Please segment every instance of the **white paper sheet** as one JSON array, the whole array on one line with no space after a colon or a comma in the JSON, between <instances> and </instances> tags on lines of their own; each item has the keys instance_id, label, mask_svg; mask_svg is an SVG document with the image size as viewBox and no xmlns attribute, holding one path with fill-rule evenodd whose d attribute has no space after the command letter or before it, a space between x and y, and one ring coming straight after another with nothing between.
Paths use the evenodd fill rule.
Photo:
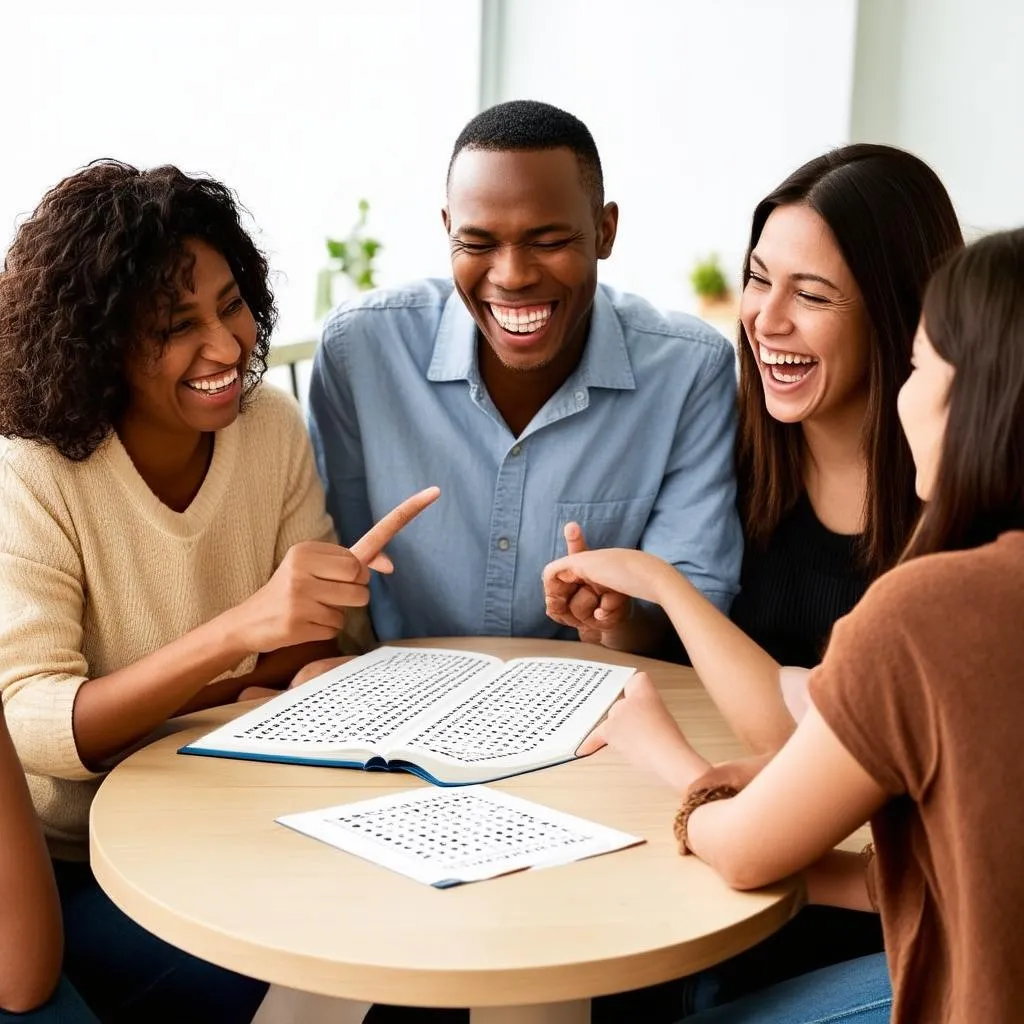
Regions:
<instances>
[{"instance_id":1,"label":"white paper sheet","mask_svg":"<svg viewBox=\"0 0 1024 1024\"><path fill-rule=\"evenodd\" d=\"M425 788L278 818L278 823L421 882L442 888L526 869L563 864L640 844L645 840L484 786L470 786L457 789Z\"/></svg>"}]
</instances>

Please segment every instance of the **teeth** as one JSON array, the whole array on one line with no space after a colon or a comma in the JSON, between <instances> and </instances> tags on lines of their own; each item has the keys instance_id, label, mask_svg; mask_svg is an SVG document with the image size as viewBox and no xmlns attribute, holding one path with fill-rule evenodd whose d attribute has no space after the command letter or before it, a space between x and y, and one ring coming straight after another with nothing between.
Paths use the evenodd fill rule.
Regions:
<instances>
[{"instance_id":1,"label":"teeth","mask_svg":"<svg viewBox=\"0 0 1024 1024\"><path fill-rule=\"evenodd\" d=\"M772 377L779 382L788 383L794 383L803 379L809 371L802 371L795 374L788 374L781 371L777 366L773 365L770 370Z\"/></svg>"},{"instance_id":2,"label":"teeth","mask_svg":"<svg viewBox=\"0 0 1024 1024\"><path fill-rule=\"evenodd\" d=\"M238 376L237 368L230 371L221 378L211 379L204 379L192 381L185 381L186 385L194 390L205 392L216 392L224 389L234 383Z\"/></svg>"},{"instance_id":3,"label":"teeth","mask_svg":"<svg viewBox=\"0 0 1024 1024\"><path fill-rule=\"evenodd\" d=\"M817 361L814 357L793 353L775 352L760 343L759 348L759 354L761 362L767 365L779 365L784 364L807 365L815 364Z\"/></svg>"},{"instance_id":4,"label":"teeth","mask_svg":"<svg viewBox=\"0 0 1024 1024\"><path fill-rule=\"evenodd\" d=\"M546 324L552 315L552 306L536 308L529 311L519 312L511 308L490 305L489 307L495 319L503 329L512 333L532 333L538 330Z\"/></svg>"}]
</instances>

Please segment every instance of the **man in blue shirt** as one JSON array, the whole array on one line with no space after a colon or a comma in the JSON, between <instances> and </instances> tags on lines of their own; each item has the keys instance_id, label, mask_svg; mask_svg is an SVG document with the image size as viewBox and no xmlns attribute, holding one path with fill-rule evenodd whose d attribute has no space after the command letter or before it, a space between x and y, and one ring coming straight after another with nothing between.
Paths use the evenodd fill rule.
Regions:
<instances>
[{"instance_id":1,"label":"man in blue shirt","mask_svg":"<svg viewBox=\"0 0 1024 1024\"><path fill-rule=\"evenodd\" d=\"M330 511L342 544L349 545L410 492L435 483L442 489L437 506L413 522L390 544L395 574L373 578L370 612L378 638L455 635L575 637L637 652L656 651L671 629L660 609L571 587L546 609L541 573L547 561L583 546L643 548L672 563L724 612L737 590L742 543L736 511L733 461L735 387L734 354L727 341L695 317L660 313L643 300L597 284L597 262L611 255L619 209L604 200L600 161L592 137L577 118L545 104L516 100L487 110L468 123L453 148L443 220L450 244L453 281L431 280L369 294L334 311L325 328L310 386L310 428Z\"/></svg>"}]
</instances>

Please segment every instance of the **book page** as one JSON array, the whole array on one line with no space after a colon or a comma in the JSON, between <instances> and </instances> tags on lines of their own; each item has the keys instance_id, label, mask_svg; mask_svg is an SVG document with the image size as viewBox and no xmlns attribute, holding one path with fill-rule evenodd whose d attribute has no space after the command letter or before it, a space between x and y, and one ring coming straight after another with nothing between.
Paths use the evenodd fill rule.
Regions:
<instances>
[{"instance_id":1,"label":"book page","mask_svg":"<svg viewBox=\"0 0 1024 1024\"><path fill-rule=\"evenodd\" d=\"M519 764L542 764L569 757L621 692L633 669L604 663L554 658L511 660L498 675L482 679L470 693L447 702L442 713L403 739L401 756L414 760L414 753L425 752L444 760L472 766L512 758ZM490 777L485 769L470 781L486 781Z\"/></svg>"},{"instance_id":2,"label":"book page","mask_svg":"<svg viewBox=\"0 0 1024 1024\"><path fill-rule=\"evenodd\" d=\"M530 868L563 864L642 843L641 839L481 785L454 789L426 788L279 818L278 823L421 882L443 888Z\"/></svg>"},{"instance_id":3,"label":"book page","mask_svg":"<svg viewBox=\"0 0 1024 1024\"><path fill-rule=\"evenodd\" d=\"M197 749L248 750L281 754L351 748L366 750L378 747L465 684L503 664L497 659L468 652L450 650L383 647L334 669L240 717L191 745Z\"/></svg>"}]
</instances>

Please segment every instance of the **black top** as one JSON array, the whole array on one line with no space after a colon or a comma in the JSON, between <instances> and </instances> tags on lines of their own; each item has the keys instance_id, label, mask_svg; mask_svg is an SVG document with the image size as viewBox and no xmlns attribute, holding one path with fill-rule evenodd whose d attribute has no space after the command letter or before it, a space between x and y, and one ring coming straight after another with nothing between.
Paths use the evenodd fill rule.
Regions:
<instances>
[{"instance_id":1,"label":"black top","mask_svg":"<svg viewBox=\"0 0 1024 1024\"><path fill-rule=\"evenodd\" d=\"M747 545L741 572L741 591L732 605L731 619L781 664L810 668L819 664L835 621L850 612L872 581L872 574L863 567L857 552L859 537L832 533L818 519L805 492L790 512L783 517L765 549Z\"/></svg>"}]
</instances>

